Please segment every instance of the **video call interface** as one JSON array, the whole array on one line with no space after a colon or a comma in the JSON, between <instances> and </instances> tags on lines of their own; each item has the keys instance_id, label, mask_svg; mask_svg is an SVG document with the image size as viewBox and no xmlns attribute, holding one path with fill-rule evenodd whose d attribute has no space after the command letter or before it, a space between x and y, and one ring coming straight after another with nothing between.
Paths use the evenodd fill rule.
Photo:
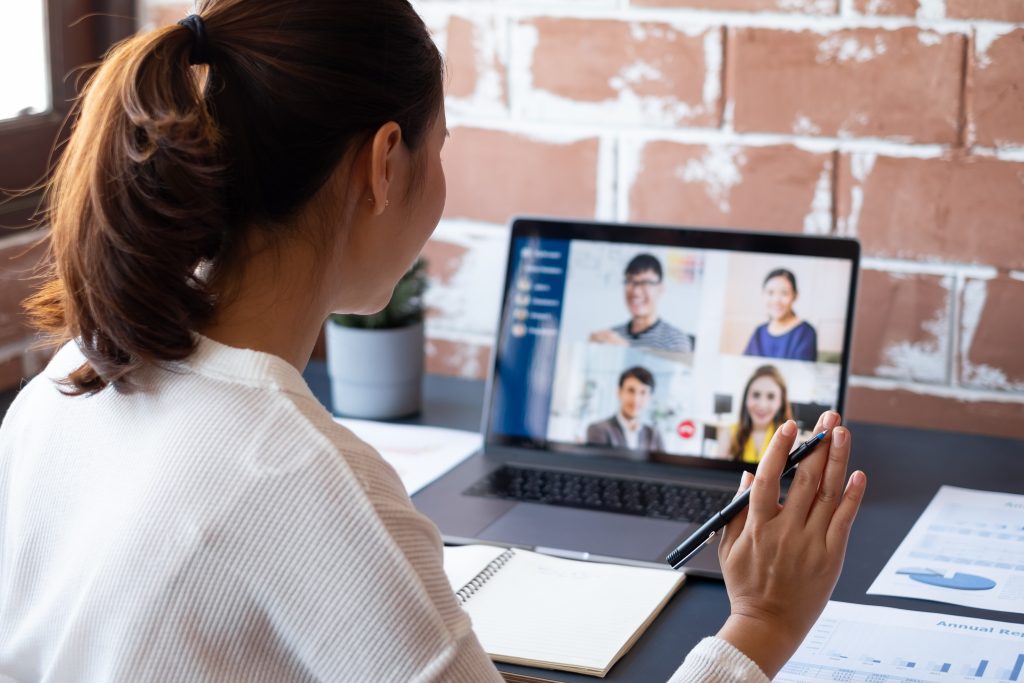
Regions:
<instances>
[{"instance_id":1,"label":"video call interface","mask_svg":"<svg viewBox=\"0 0 1024 683\"><path fill-rule=\"evenodd\" d=\"M553 445L575 446L570 450L646 461L652 453L705 458L748 463L759 462L775 429L788 419L796 420L802 435L808 437L822 411L837 407L852 264L846 259L531 237L515 240L505 304L492 409L492 433Z\"/></svg>"}]
</instances>

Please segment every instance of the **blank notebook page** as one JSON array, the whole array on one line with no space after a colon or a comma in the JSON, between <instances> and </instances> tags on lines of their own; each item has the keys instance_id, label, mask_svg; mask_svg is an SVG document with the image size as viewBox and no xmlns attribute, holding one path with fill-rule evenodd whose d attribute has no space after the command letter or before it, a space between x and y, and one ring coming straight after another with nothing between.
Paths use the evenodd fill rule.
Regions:
<instances>
[{"instance_id":1,"label":"blank notebook page","mask_svg":"<svg viewBox=\"0 0 1024 683\"><path fill-rule=\"evenodd\" d=\"M516 549L513 555L464 601L463 607L471 617L474 629L486 652L498 661L553 667L602 676L645 629L683 581L684 575L672 571L574 561ZM503 549L478 546L445 548L445 566L454 589L458 591L490 562L501 556Z\"/></svg>"}]
</instances>

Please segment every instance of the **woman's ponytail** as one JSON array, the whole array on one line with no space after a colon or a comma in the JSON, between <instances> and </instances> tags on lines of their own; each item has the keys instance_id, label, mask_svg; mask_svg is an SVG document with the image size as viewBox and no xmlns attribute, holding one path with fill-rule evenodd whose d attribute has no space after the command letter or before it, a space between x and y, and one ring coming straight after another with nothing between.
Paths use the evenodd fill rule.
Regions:
<instances>
[{"instance_id":1,"label":"woman's ponytail","mask_svg":"<svg viewBox=\"0 0 1024 683\"><path fill-rule=\"evenodd\" d=\"M406 0L197 0L198 17L128 39L110 53L86 87L75 127L48 191L52 265L45 284L26 305L38 326L60 341L76 338L87 362L64 381L69 394L95 393L110 385L131 389L132 372L142 366L186 358L194 349L196 336L212 318L219 297L229 296L247 262L249 245L274 243L295 228L289 220L314 197L348 152L363 144L387 121L398 122L405 146L417 152L443 105L443 61L423 22Z\"/></svg>"},{"instance_id":2,"label":"woman's ponytail","mask_svg":"<svg viewBox=\"0 0 1024 683\"><path fill-rule=\"evenodd\" d=\"M220 157L219 134L202 95L199 70L189 65L194 35L188 26L176 25L128 39L111 52L86 86L75 129L58 165L48 193L53 267L48 281L26 305L38 326L62 340L76 338L88 362L67 378L65 387L70 394L93 393L114 382L127 389L129 373L146 363L184 358L195 348L192 332L208 318L213 308L213 297L196 272L203 260L215 258L225 242L224 167Z\"/></svg>"}]
</instances>

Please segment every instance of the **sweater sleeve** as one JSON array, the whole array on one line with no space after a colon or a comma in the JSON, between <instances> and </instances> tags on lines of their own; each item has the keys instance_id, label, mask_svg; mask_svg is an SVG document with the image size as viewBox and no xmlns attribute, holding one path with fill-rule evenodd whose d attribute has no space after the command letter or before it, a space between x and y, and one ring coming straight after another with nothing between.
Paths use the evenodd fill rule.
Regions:
<instances>
[{"instance_id":1,"label":"sweater sleeve","mask_svg":"<svg viewBox=\"0 0 1024 683\"><path fill-rule=\"evenodd\" d=\"M770 683L769 679L753 661L727 641L716 637L707 637L702 640L688 655L681 666L670 679L669 683Z\"/></svg>"},{"instance_id":2,"label":"sweater sleeve","mask_svg":"<svg viewBox=\"0 0 1024 683\"><path fill-rule=\"evenodd\" d=\"M472 630L468 616L457 603L443 568L442 540L436 526L414 508L396 472L370 447L360 442L349 433L330 425L333 439L345 455L345 460L359 480L377 515L415 573L420 590L427 596L442 623L451 647L439 652L436 661L424 669L416 680L422 683L483 683L487 681L499 682L501 677Z\"/></svg>"}]
</instances>

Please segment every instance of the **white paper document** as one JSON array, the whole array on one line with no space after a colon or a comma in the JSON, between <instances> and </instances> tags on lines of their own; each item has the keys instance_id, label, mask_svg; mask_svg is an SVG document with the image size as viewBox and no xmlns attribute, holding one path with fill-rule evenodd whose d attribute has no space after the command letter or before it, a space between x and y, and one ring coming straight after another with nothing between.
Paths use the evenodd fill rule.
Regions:
<instances>
[{"instance_id":1,"label":"white paper document","mask_svg":"<svg viewBox=\"0 0 1024 683\"><path fill-rule=\"evenodd\" d=\"M385 423L358 419L334 418L340 423L376 449L386 461L394 467L410 496L445 473L482 447L482 437L479 433L425 426Z\"/></svg>"},{"instance_id":2,"label":"white paper document","mask_svg":"<svg viewBox=\"0 0 1024 683\"><path fill-rule=\"evenodd\" d=\"M986 681L1006 683L1024 683L1024 624L1018 624L839 602L829 602L822 614L793 657L774 679L775 683L805 683L825 681L846 681L858 683L950 683L966 681Z\"/></svg>"},{"instance_id":3,"label":"white paper document","mask_svg":"<svg viewBox=\"0 0 1024 683\"><path fill-rule=\"evenodd\" d=\"M990 492L943 486L935 496L869 589L867 593L921 599L1005 612L1024 613L1024 495Z\"/></svg>"}]
</instances>

